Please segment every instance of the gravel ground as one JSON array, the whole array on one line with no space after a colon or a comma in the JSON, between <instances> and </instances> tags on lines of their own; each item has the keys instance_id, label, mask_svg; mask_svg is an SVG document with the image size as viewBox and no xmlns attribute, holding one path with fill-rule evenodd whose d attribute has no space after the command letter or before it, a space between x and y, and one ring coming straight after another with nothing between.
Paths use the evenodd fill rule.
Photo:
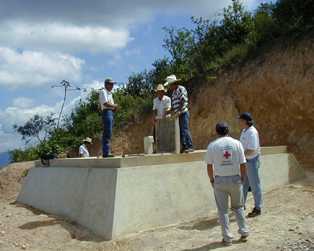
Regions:
<instances>
[{"instance_id":1,"label":"gravel ground","mask_svg":"<svg viewBox=\"0 0 314 251\"><path fill-rule=\"evenodd\" d=\"M148 251L152 250L167 251L203 251L219 249L223 251L227 250L269 251L273 250L284 251L314 251L314 173L310 173L309 177L303 181L280 188L265 195L265 209L262 216L247 220L251 231L251 235L247 243L242 243L235 241L232 247L223 247L220 242L221 238L220 227L216 218L215 212L211 212L209 218L204 220L137 234L120 240L107 242L102 240L83 228L69 221L29 208L13 203L14 199L10 195L8 199L0 199L0 251L30 250L37 251L114 251ZM233 217L231 228L237 239L237 228Z\"/></svg>"},{"instance_id":2,"label":"gravel ground","mask_svg":"<svg viewBox=\"0 0 314 251\"><path fill-rule=\"evenodd\" d=\"M285 243L284 244L281 248L282 251L296 251L300 250L309 251L314 251L314 239L300 239L296 241L289 241L289 240Z\"/></svg>"}]
</instances>

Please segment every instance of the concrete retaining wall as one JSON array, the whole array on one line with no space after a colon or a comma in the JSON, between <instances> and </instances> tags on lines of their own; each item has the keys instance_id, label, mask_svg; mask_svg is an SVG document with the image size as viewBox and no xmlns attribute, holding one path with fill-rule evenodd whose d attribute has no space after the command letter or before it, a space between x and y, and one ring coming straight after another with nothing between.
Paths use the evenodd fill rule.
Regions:
<instances>
[{"instance_id":1,"label":"concrete retaining wall","mask_svg":"<svg viewBox=\"0 0 314 251\"><path fill-rule=\"evenodd\" d=\"M50 213L63 216L71 219L88 228L107 239L117 238L127 234L191 220L207 216L210 210L215 210L214 198L207 176L205 165L202 159L205 151L199 151L193 154L183 155L170 155L136 156L123 159L119 158L108 160L98 159L86 160L84 165L84 160L58 160L52 163L52 167L42 168L33 168L26 178L21 192L18 198L18 202L27 204ZM293 155L286 152L286 148L268 148L263 150L261 173L264 191L265 192L288 183L304 176L304 172L299 166ZM79 163L78 167L74 167L75 163Z\"/></svg>"}]
</instances>

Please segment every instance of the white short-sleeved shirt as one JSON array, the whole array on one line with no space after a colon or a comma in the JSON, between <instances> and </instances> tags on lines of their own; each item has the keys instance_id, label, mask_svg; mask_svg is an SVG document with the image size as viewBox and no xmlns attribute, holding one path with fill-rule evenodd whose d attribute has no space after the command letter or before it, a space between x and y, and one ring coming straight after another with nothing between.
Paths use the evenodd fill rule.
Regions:
<instances>
[{"instance_id":1,"label":"white short-sleeved shirt","mask_svg":"<svg viewBox=\"0 0 314 251\"><path fill-rule=\"evenodd\" d=\"M99 100L101 107L102 110L113 110L111 109L113 108L109 107L104 106L104 103L109 103L114 104L114 101L112 92L110 92L106 89L104 89L100 91L99 96Z\"/></svg>"},{"instance_id":2,"label":"white short-sleeved shirt","mask_svg":"<svg viewBox=\"0 0 314 251\"><path fill-rule=\"evenodd\" d=\"M252 155L248 156L245 157L248 159L252 159L256 157L261 154L260 145L259 134L257 130L254 126L250 126L249 128L245 129L243 129L241 133L240 140L243 146L244 150L254 150L254 152Z\"/></svg>"},{"instance_id":3,"label":"white short-sleeved shirt","mask_svg":"<svg viewBox=\"0 0 314 251\"><path fill-rule=\"evenodd\" d=\"M214 176L231 176L240 175L240 164L246 163L246 159L244 154L244 150L242 146L241 142L228 136L224 137L221 137L209 144L205 158L206 163L213 165L214 171Z\"/></svg>"},{"instance_id":4,"label":"white short-sleeved shirt","mask_svg":"<svg viewBox=\"0 0 314 251\"><path fill-rule=\"evenodd\" d=\"M85 158L90 157L89 152L85 144L82 144L79 148L79 152L80 156L83 156Z\"/></svg>"},{"instance_id":5,"label":"white short-sleeved shirt","mask_svg":"<svg viewBox=\"0 0 314 251\"><path fill-rule=\"evenodd\" d=\"M156 97L153 101L153 110L156 110L157 112L156 120L157 119L161 119L165 117L166 113L166 111L171 109L171 98L165 95L164 95L162 99L160 101L159 97Z\"/></svg>"}]
</instances>

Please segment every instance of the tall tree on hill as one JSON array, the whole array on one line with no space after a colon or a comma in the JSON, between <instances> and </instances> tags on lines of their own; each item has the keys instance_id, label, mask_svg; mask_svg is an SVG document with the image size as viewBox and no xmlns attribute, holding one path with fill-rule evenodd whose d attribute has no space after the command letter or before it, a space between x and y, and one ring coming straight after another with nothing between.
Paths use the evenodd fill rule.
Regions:
<instances>
[{"instance_id":1,"label":"tall tree on hill","mask_svg":"<svg viewBox=\"0 0 314 251\"><path fill-rule=\"evenodd\" d=\"M35 115L31 118L23 125L22 126L14 125L13 128L21 135L23 140L27 143L28 143L33 139L37 140L37 143L42 143L51 135L55 128L56 124L56 119L55 119L53 114L52 114L45 116Z\"/></svg>"}]
</instances>

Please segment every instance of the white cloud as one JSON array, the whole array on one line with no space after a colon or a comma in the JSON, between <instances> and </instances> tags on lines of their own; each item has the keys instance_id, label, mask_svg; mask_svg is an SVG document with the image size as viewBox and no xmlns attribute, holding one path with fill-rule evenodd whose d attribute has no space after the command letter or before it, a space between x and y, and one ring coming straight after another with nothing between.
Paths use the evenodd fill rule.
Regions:
<instances>
[{"instance_id":1,"label":"white cloud","mask_svg":"<svg viewBox=\"0 0 314 251\"><path fill-rule=\"evenodd\" d=\"M154 12L163 13L168 13L172 15L188 14L193 15L211 15L227 5L232 0L222 0L218 1L214 0L171 0L134 0L130 1L126 0L92 0L88 1L84 0L67 0L69 1L59 0L50 1L34 0L23 1L17 0L11 0L9 1L2 1L0 11L0 21L4 22L12 20L22 20L28 22L41 22L44 20L50 22L58 21L64 23L79 25L97 25L111 27L125 27L144 20L152 16Z\"/></svg>"},{"instance_id":2,"label":"white cloud","mask_svg":"<svg viewBox=\"0 0 314 251\"><path fill-rule=\"evenodd\" d=\"M46 116L44 115L55 114L56 119L58 117L62 103L61 101L56 103L55 105L47 105L43 104L39 105L35 105L33 100L25 97L18 97L13 100L11 105L0 111L0 152L11 150L17 148L25 147L25 143L21 140L21 136L17 134L13 128L14 125L22 125L36 114ZM95 80L82 86L85 88L87 88L88 92L83 92L71 100L67 100L66 104L63 111L63 116L71 113L73 109L80 101L85 99L89 93L90 89L98 89L103 86L102 81Z\"/></svg>"},{"instance_id":3,"label":"white cloud","mask_svg":"<svg viewBox=\"0 0 314 251\"><path fill-rule=\"evenodd\" d=\"M36 86L40 86L53 83L60 80L65 79L76 81L80 79L82 65L84 64L84 61L80 59L67 54L46 52L30 51L25 51L19 52L6 47L0 47L0 86L5 86L13 88L27 86L27 87Z\"/></svg>"},{"instance_id":4,"label":"white cloud","mask_svg":"<svg viewBox=\"0 0 314 251\"><path fill-rule=\"evenodd\" d=\"M25 122L36 114L41 115L47 115L52 113L58 116L62 104L62 100L53 105L45 105L47 104L36 105L32 99L24 97L18 97L13 100L11 105L10 105L4 109L0 110L0 130L7 132L12 132L14 124L21 125L25 123ZM79 102L80 100L84 100L89 94L92 89L99 89L103 87L103 81L95 80L88 83L83 84L82 88L87 90L80 93L75 97L71 99L68 98L65 105L63 114L69 114L73 109Z\"/></svg>"},{"instance_id":5,"label":"white cloud","mask_svg":"<svg viewBox=\"0 0 314 251\"><path fill-rule=\"evenodd\" d=\"M0 123L0 142L1 140L0 149L0 153L3 152L17 148L20 148L24 146L24 144L21 140L16 133L12 132L6 132L2 129L2 125Z\"/></svg>"},{"instance_id":6,"label":"white cloud","mask_svg":"<svg viewBox=\"0 0 314 251\"><path fill-rule=\"evenodd\" d=\"M104 82L102 81L96 80L92 80L94 81L91 81L88 83L83 84L82 88L86 89L87 93L91 90L93 89L96 90L104 87Z\"/></svg>"},{"instance_id":7,"label":"white cloud","mask_svg":"<svg viewBox=\"0 0 314 251\"><path fill-rule=\"evenodd\" d=\"M34 103L32 99L24 97L16 97L18 98L14 98L13 103L13 104L15 107L26 108L32 107Z\"/></svg>"},{"instance_id":8,"label":"white cloud","mask_svg":"<svg viewBox=\"0 0 314 251\"><path fill-rule=\"evenodd\" d=\"M124 48L130 39L128 31L125 29L116 29L114 30L104 26L76 26L67 24L53 23L37 23L15 22L11 22L0 25L0 44L6 46L42 50L56 50L66 52L84 51L95 52L110 52L120 48Z\"/></svg>"},{"instance_id":9,"label":"white cloud","mask_svg":"<svg viewBox=\"0 0 314 251\"><path fill-rule=\"evenodd\" d=\"M17 134L13 128L14 125L23 125L25 122L36 114L45 115L56 111L56 107L60 105L58 104L54 107L52 107L47 105L33 106L22 107L18 101L27 101L29 106L33 101L26 98L21 97L14 100L12 105L3 110L0 110L0 122L1 120L0 129L0 152L11 150L17 148L21 148L25 146L25 143L21 140L21 136Z\"/></svg>"},{"instance_id":10,"label":"white cloud","mask_svg":"<svg viewBox=\"0 0 314 251\"><path fill-rule=\"evenodd\" d=\"M112 1L106 0L76 0L62 1L64 0L46 1L34 0L26 1L13 0L1 2L0 15L0 45L5 46L41 50L56 50L66 52L71 52L80 51L108 53L127 46L128 42L132 39L129 33L130 27L134 27L135 24L146 22L155 16L167 15L172 16L186 15L211 17L232 1L230 0L222 0L218 1L210 0L175 0L171 1L165 0L152 1L144 0L135 0L131 1L121 0Z\"/></svg>"},{"instance_id":11,"label":"white cloud","mask_svg":"<svg viewBox=\"0 0 314 251\"><path fill-rule=\"evenodd\" d=\"M56 107L52 106L44 105L25 107L16 106L12 105L3 110L0 110L0 121L2 121L2 129L6 132L12 132L13 125L18 124L16 125L21 125L26 122L26 121L32 117L37 114L41 115L46 114L53 113L56 111Z\"/></svg>"},{"instance_id":12,"label":"white cloud","mask_svg":"<svg viewBox=\"0 0 314 251\"><path fill-rule=\"evenodd\" d=\"M219 12L231 2L231 0L196 0L192 1L188 0L160 0L156 1L150 0L134 0L130 1L122 0L93 0L89 1L83 0L75 0L64 1L59 0L51 1L32 0L26 1L13 0L9 1L2 1L0 11L0 46L22 48L40 50L47 50L67 52L91 52L104 53L113 52L118 49L125 48L131 39L129 31L136 24L146 22L154 17L187 15L194 16L212 17ZM258 5L259 0L243 0L243 3L250 7Z\"/></svg>"}]
</instances>

